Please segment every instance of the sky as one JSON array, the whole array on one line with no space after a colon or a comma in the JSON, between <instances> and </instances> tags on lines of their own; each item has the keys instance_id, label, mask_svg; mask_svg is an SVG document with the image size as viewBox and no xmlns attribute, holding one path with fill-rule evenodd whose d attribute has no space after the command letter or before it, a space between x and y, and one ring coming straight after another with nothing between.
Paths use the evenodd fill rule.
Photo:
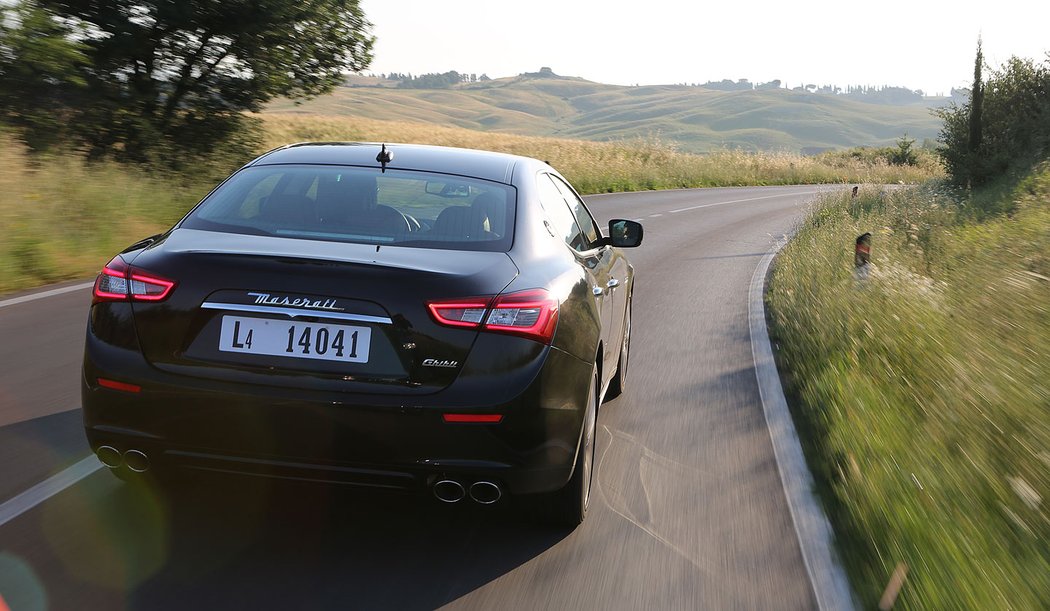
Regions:
<instances>
[{"instance_id":1,"label":"sky","mask_svg":"<svg viewBox=\"0 0 1050 611\"><path fill-rule=\"evenodd\" d=\"M360 0L377 38L374 61L366 73L419 73L455 71L499 78L550 67L557 73L609 84L640 85L691 83L745 78L755 83L778 79L790 87L808 84L901 86L935 95L972 83L977 38L982 37L986 63L995 68L1014 55L1042 61L1050 50L1050 1L1044 0L910 0L883 0L867 3L825 0L692 2L679 0L533 0L526 2L496 0Z\"/></svg>"}]
</instances>

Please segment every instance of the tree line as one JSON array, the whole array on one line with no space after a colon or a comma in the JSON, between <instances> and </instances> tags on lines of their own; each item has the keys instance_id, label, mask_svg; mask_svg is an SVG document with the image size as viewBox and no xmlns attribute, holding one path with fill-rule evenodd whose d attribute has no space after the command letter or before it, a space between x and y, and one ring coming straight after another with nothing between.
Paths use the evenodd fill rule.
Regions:
<instances>
[{"instance_id":1,"label":"tree line","mask_svg":"<svg viewBox=\"0 0 1050 611\"><path fill-rule=\"evenodd\" d=\"M245 111L258 111L274 97L306 98L327 93L342 82L345 72L364 70L371 62L374 36L358 0L314 0L294 3L283 0L155 0L148 3L130 0L22 0L0 6L0 121L15 128L31 149L76 148L94 158L107 157L136 162L160 162L176 168L225 146L251 148L252 127Z\"/></svg>"},{"instance_id":2,"label":"tree line","mask_svg":"<svg viewBox=\"0 0 1050 611\"><path fill-rule=\"evenodd\" d=\"M398 82L398 87L405 88L434 89L442 89L449 88L462 83L473 83L491 81L490 77L485 74L478 75L474 73L469 74L453 71L442 73L428 73L417 75L397 73L382 74L377 77L379 78Z\"/></svg>"},{"instance_id":3,"label":"tree line","mask_svg":"<svg viewBox=\"0 0 1050 611\"><path fill-rule=\"evenodd\" d=\"M1050 157L1050 54L1042 61L1013 57L1001 67L990 71L988 79L984 75L986 68L982 48L979 40L974 66L974 77L970 95L965 102L952 104L936 112L943 121L940 137L942 145L939 151L951 181L960 186L979 187L1005 175L1022 174L1035 164Z\"/></svg>"}]
</instances>

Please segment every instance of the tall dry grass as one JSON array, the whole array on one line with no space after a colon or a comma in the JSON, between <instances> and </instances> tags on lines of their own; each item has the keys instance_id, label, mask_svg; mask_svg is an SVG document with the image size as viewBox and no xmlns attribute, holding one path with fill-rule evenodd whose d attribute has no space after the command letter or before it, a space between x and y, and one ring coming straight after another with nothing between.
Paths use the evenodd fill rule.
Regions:
<instances>
[{"instance_id":1,"label":"tall dry grass","mask_svg":"<svg viewBox=\"0 0 1050 611\"><path fill-rule=\"evenodd\" d=\"M858 595L872 608L899 562L910 569L897 609L1043 609L1050 601L1050 306L1050 165L1007 194L1009 203L962 199L931 187L886 193L870 188L855 200L835 195L820 203L777 260L768 300L788 385L795 398L796 417ZM861 283L851 277L854 237L864 232L873 232L872 275ZM990 216L973 214L974 205L1011 211Z\"/></svg>"},{"instance_id":2,"label":"tall dry grass","mask_svg":"<svg viewBox=\"0 0 1050 611\"><path fill-rule=\"evenodd\" d=\"M62 280L92 276L117 252L137 240L167 229L206 192L207 186L190 187L179 180L155 178L142 171L110 163L87 164L74 155L31 158L23 146L0 132L0 237L0 293Z\"/></svg>"},{"instance_id":3,"label":"tall dry grass","mask_svg":"<svg viewBox=\"0 0 1050 611\"><path fill-rule=\"evenodd\" d=\"M0 232L6 237L0 244L0 293L71 278L94 275L109 256L141 238L168 228L212 187L215 160L201 160L201 173L185 176L162 176L144 169L108 163L87 164L75 154L31 158L16 140L0 131ZM655 139L632 141L596 142L499 134L413 123L284 114L261 115L266 149L301 141L375 141L420 143L501 151L544 159L563 172L582 193L592 193L690 187L859 182L887 183L920 181L937 171L927 167L898 167L871 160L827 160L784 154L752 154L730 151L701 155L681 153L670 144Z\"/></svg>"},{"instance_id":4,"label":"tall dry grass","mask_svg":"<svg viewBox=\"0 0 1050 611\"><path fill-rule=\"evenodd\" d=\"M361 141L413 143L483 149L538 158L549 162L562 173L583 193L593 193L699 187L838 183L917 183L940 174L939 165L928 163L917 166L893 166L879 159L807 157L784 153L751 153L727 150L701 155L678 152L673 144L655 139L599 142L493 133L415 123L317 115L295 115L283 113L258 115L264 122L268 145L272 147L300 141Z\"/></svg>"}]
</instances>

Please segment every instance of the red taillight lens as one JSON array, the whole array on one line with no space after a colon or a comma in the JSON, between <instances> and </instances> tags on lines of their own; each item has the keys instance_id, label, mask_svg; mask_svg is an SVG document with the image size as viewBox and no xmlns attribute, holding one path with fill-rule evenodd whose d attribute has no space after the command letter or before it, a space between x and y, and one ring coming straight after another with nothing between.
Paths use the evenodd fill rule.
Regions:
<instances>
[{"instance_id":1,"label":"red taillight lens","mask_svg":"<svg viewBox=\"0 0 1050 611\"><path fill-rule=\"evenodd\" d=\"M553 337L557 325L559 301L552 298L546 290L536 289L498 296L486 318L484 329L517 335L545 343L549 343Z\"/></svg>"},{"instance_id":2,"label":"red taillight lens","mask_svg":"<svg viewBox=\"0 0 1050 611\"><path fill-rule=\"evenodd\" d=\"M534 289L498 296L494 299L489 297L468 298L449 301L432 301L427 304L432 315L438 323L453 327L478 328L490 331L515 335L546 343L550 343L557 325L559 302L543 289Z\"/></svg>"},{"instance_id":3,"label":"red taillight lens","mask_svg":"<svg viewBox=\"0 0 1050 611\"><path fill-rule=\"evenodd\" d=\"M96 281L93 291L93 303L112 301L147 301L151 302L160 301L168 297L176 283L158 276L129 267L119 255L111 260L100 273Z\"/></svg>"},{"instance_id":4,"label":"red taillight lens","mask_svg":"<svg viewBox=\"0 0 1050 611\"><path fill-rule=\"evenodd\" d=\"M437 322L450 326L465 327L478 327L482 321L492 297L485 298L470 298L451 301L434 301L427 304L432 315Z\"/></svg>"}]
</instances>

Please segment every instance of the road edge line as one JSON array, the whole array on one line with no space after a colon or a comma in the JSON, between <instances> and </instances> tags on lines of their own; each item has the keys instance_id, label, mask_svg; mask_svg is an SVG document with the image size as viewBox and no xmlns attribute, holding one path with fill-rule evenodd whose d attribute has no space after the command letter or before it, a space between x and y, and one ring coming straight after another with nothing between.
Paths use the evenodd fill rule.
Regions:
<instances>
[{"instance_id":1,"label":"road edge line","mask_svg":"<svg viewBox=\"0 0 1050 611\"><path fill-rule=\"evenodd\" d=\"M48 290L41 292L8 299L0 300L0 308L16 305L36 300L89 288L94 285L94 281Z\"/></svg>"},{"instance_id":2,"label":"road edge line","mask_svg":"<svg viewBox=\"0 0 1050 611\"><path fill-rule=\"evenodd\" d=\"M751 279L748 308L752 353L762 406L778 470L806 571L820 611L843 610L852 611L856 609L850 585L832 543L833 535L830 523L813 492L813 478L804 459L799 438L789 411L774 358L768 333L764 298L766 281L772 261L788 240L779 240L762 258Z\"/></svg>"},{"instance_id":3,"label":"road edge line","mask_svg":"<svg viewBox=\"0 0 1050 611\"><path fill-rule=\"evenodd\" d=\"M72 465L26 490L12 498L0 504L0 527L11 521L104 467L101 463L92 453Z\"/></svg>"}]
</instances>

